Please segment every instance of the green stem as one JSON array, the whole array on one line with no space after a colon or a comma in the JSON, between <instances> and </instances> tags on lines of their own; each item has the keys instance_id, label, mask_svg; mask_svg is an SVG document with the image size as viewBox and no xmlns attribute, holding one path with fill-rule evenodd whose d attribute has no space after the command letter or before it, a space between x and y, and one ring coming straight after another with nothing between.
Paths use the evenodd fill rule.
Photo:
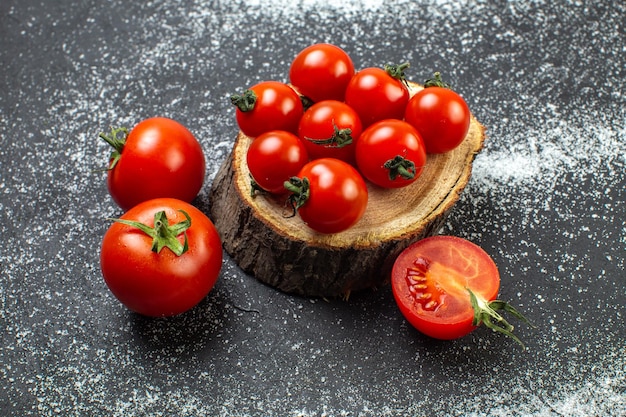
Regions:
<instances>
[{"instance_id":1,"label":"green stem","mask_svg":"<svg viewBox=\"0 0 626 417\"><path fill-rule=\"evenodd\" d=\"M231 103L237 107L240 111L244 112L248 112L253 110L255 106L257 99L257 95L251 89L246 89L241 96L236 94L230 97Z\"/></svg>"},{"instance_id":2,"label":"green stem","mask_svg":"<svg viewBox=\"0 0 626 417\"><path fill-rule=\"evenodd\" d=\"M284 182L285 189L291 193L287 201L293 209L293 213L290 217L294 217L298 209L304 205L308 200L310 196L310 183L308 178L304 176L301 180L299 177L291 177L289 180Z\"/></svg>"},{"instance_id":3,"label":"green stem","mask_svg":"<svg viewBox=\"0 0 626 417\"><path fill-rule=\"evenodd\" d=\"M310 142L320 146L341 148L346 146L352 144L353 140L352 135L352 130L348 128L339 129L333 121L333 133L331 137L326 139L314 139L306 137L305 139Z\"/></svg>"},{"instance_id":4,"label":"green stem","mask_svg":"<svg viewBox=\"0 0 626 417\"><path fill-rule=\"evenodd\" d=\"M107 170L112 170L118 162L121 157L122 152L124 148L129 131L127 128L123 127L115 128L111 127L111 131L109 135L102 132L98 135L102 139L115 149L110 153L110 163ZM121 134L121 137L118 137L118 134Z\"/></svg>"},{"instance_id":5,"label":"green stem","mask_svg":"<svg viewBox=\"0 0 626 417\"><path fill-rule=\"evenodd\" d=\"M500 300L494 300L489 302L484 299L477 296L468 288L471 304L474 310L474 316L472 324L478 327L482 322L487 327L494 331L505 335L511 338L521 345L524 350L525 346L519 338L513 334L514 327L502 316L497 311L505 311L534 328L536 327L530 323L528 319L507 302Z\"/></svg>"},{"instance_id":6,"label":"green stem","mask_svg":"<svg viewBox=\"0 0 626 417\"><path fill-rule=\"evenodd\" d=\"M183 210L178 210L185 216L186 220L180 222L170 226L165 211L160 211L154 214L154 226L152 227L140 222L123 219L111 219L113 221L137 228L153 239L151 250L158 254L164 247L168 247L175 255L180 256L188 250L188 240L186 232L191 226L191 217ZM184 234L184 244L177 239L181 233Z\"/></svg>"},{"instance_id":7,"label":"green stem","mask_svg":"<svg viewBox=\"0 0 626 417\"><path fill-rule=\"evenodd\" d=\"M388 170L389 179L393 181L399 176L407 180L414 179L416 171L414 162L403 157L398 155L390 160L386 161L383 167Z\"/></svg>"},{"instance_id":8,"label":"green stem","mask_svg":"<svg viewBox=\"0 0 626 417\"><path fill-rule=\"evenodd\" d=\"M433 78L431 79L427 79L424 84L424 88L433 87L439 87L451 89L451 86L442 80L440 72L435 72Z\"/></svg>"},{"instance_id":9,"label":"green stem","mask_svg":"<svg viewBox=\"0 0 626 417\"><path fill-rule=\"evenodd\" d=\"M384 70L392 77L402 82L408 89L408 82L404 73L404 71L410 67L410 62L406 62L402 64L388 64L384 66Z\"/></svg>"}]
</instances>

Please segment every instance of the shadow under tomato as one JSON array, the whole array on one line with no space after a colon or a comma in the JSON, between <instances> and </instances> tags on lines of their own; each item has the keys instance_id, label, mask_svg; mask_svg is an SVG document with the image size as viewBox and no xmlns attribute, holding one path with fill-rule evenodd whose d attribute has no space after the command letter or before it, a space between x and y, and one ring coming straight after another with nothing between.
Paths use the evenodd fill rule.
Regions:
<instances>
[{"instance_id":1,"label":"shadow under tomato","mask_svg":"<svg viewBox=\"0 0 626 417\"><path fill-rule=\"evenodd\" d=\"M227 317L223 314L225 303L217 284L213 290L197 305L189 311L172 317L156 318L149 317L134 313L130 313L130 322L135 340L145 348L150 351L160 350L172 355L183 356L204 350L213 343L221 329L228 325L226 321Z\"/></svg>"}]
</instances>

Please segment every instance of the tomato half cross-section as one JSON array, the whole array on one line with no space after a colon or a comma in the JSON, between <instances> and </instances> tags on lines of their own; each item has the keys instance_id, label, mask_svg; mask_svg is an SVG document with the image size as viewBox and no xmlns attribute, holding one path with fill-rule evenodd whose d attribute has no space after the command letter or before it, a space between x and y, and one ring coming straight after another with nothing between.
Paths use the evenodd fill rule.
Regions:
<instances>
[{"instance_id":1,"label":"tomato half cross-section","mask_svg":"<svg viewBox=\"0 0 626 417\"><path fill-rule=\"evenodd\" d=\"M197 208L181 200L165 198L146 201L134 207L113 223L103 237L100 260L102 274L107 285L116 298L129 309L146 316L159 317L171 316L183 313L198 304L210 292L217 280L221 269L222 259L221 241L217 231L210 219Z\"/></svg>"},{"instance_id":2,"label":"tomato half cross-section","mask_svg":"<svg viewBox=\"0 0 626 417\"><path fill-rule=\"evenodd\" d=\"M111 154L107 183L110 194L115 202L125 211L142 202L156 198L176 198L190 203L198 194L203 184L205 175L205 157L200 144L188 129L177 121L162 117L155 117L141 121L129 132L124 128L111 129L111 134L100 133L100 137L115 149Z\"/></svg>"},{"instance_id":3,"label":"tomato half cross-section","mask_svg":"<svg viewBox=\"0 0 626 417\"><path fill-rule=\"evenodd\" d=\"M400 254L394 264L391 277L393 294L400 311L411 325L424 334L437 339L447 340L459 338L468 334L482 323L493 330L505 334L524 346L512 332L513 328L498 311L503 310L529 324L527 319L507 303L496 299L500 286L500 277L497 266L492 259L482 248L467 240L452 236L433 236L419 241L411 245Z\"/></svg>"}]
</instances>

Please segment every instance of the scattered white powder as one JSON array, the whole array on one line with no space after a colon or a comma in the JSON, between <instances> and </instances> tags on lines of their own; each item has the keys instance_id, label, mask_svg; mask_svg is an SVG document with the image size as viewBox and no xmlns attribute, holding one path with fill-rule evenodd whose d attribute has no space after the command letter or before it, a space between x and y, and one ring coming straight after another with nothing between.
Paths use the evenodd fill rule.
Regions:
<instances>
[{"instance_id":1,"label":"scattered white powder","mask_svg":"<svg viewBox=\"0 0 626 417\"><path fill-rule=\"evenodd\" d=\"M0 96L0 221L4 240L0 252L0 407L5 415L208 416L403 416L414 415L576 417L626 415L626 334L623 315L626 238L626 103L624 97L624 36L620 18L626 14L623 3L591 4L581 1L516 1L495 4L479 1L422 1L249 0L236 2L108 2L106 13L97 5L82 4L71 9L52 6L44 17L23 5L8 6L0 24L12 26L10 42L23 44L11 58L0 47L1 83L11 88ZM285 79L286 67L297 50L319 40L345 45L360 66L409 59L418 82L437 68L452 78L480 121L488 127L485 149L475 160L473 178L445 226L445 231L476 240L497 259L503 278L503 298L511 299L540 327L535 331L520 325L517 330L530 348L526 352L481 329L461 341L440 344L417 335L399 315L388 291L353 296L348 303L286 297L253 281L227 259L220 282L202 305L185 315L169 320L148 320L129 314L107 291L99 274L98 251L106 217L120 214L107 195L102 175L91 171L103 166L108 149L96 136L110 124L132 125L142 118L158 114L172 117L187 125L207 149L207 187L232 146L236 125L227 98L232 92L263 79ZM206 207L206 189L197 204Z\"/></svg>"}]
</instances>

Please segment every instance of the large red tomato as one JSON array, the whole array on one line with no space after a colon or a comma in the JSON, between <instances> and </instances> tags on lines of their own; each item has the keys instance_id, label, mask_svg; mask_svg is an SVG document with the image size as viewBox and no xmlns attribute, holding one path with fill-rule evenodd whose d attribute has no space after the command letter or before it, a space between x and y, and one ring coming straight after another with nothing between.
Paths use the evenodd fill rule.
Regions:
<instances>
[{"instance_id":1,"label":"large red tomato","mask_svg":"<svg viewBox=\"0 0 626 417\"><path fill-rule=\"evenodd\" d=\"M349 106L342 102L334 100L324 100L313 105L305 112L299 124L298 135L306 148L310 159L329 157L340 159L355 165L355 147L361 134L362 126L357 113Z\"/></svg>"},{"instance_id":2,"label":"large red tomato","mask_svg":"<svg viewBox=\"0 0 626 417\"><path fill-rule=\"evenodd\" d=\"M454 91L449 88L438 86L428 86L414 95L407 105L404 117L406 121L415 127L422 137L428 153L443 153L454 149L461 144L467 134L470 124L470 111L464 99Z\"/></svg>"},{"instance_id":3,"label":"large red tomato","mask_svg":"<svg viewBox=\"0 0 626 417\"><path fill-rule=\"evenodd\" d=\"M337 46L330 44L321 43L309 46L300 52L295 58L290 67L290 81L299 92L313 101L331 100L344 101L346 88L355 71L353 61L345 51Z\"/></svg>"},{"instance_id":4,"label":"large red tomato","mask_svg":"<svg viewBox=\"0 0 626 417\"><path fill-rule=\"evenodd\" d=\"M297 136L289 132L283 131L271 131L259 135L250 145L246 154L247 164L256 186L272 194L278 194L287 193L283 183L293 176L297 175L301 169L309 160L305 146Z\"/></svg>"},{"instance_id":5,"label":"large red tomato","mask_svg":"<svg viewBox=\"0 0 626 417\"><path fill-rule=\"evenodd\" d=\"M385 69L372 67L361 70L354 75L347 87L346 92L345 102L356 111L360 118L364 128L378 121L386 119L403 119L406 107L410 97L403 71L409 64L394 66L386 66Z\"/></svg>"},{"instance_id":6,"label":"large red tomato","mask_svg":"<svg viewBox=\"0 0 626 417\"><path fill-rule=\"evenodd\" d=\"M155 117L140 122L128 134L126 129L112 129L111 135L99 134L102 138L115 148L111 156L111 162L107 182L110 194L115 202L125 211L141 202L160 197L169 197L191 202L198 194L203 184L205 175L205 157L200 144L186 127L173 120L161 117Z\"/></svg>"},{"instance_id":7,"label":"large red tomato","mask_svg":"<svg viewBox=\"0 0 626 417\"><path fill-rule=\"evenodd\" d=\"M264 81L253 86L246 90L240 95L231 95L231 101L236 107L236 119L239 127L244 134L251 137L255 137L265 132L276 130L282 130L297 134L298 123L303 113L303 105L299 95L291 87L284 83L275 81Z\"/></svg>"},{"instance_id":8,"label":"large red tomato","mask_svg":"<svg viewBox=\"0 0 626 417\"><path fill-rule=\"evenodd\" d=\"M321 158L310 162L302 168L297 177L293 177L286 185L292 193L292 201L303 221L312 229L321 233L337 233L348 229L360 220L366 210L368 198L368 192L365 182L356 169L346 162L332 158Z\"/></svg>"},{"instance_id":9,"label":"large red tomato","mask_svg":"<svg viewBox=\"0 0 626 417\"><path fill-rule=\"evenodd\" d=\"M388 119L372 124L363 132L356 146L356 159L359 170L366 179L381 187L390 188L397 188L408 186L419 178L426 163L427 157L422 139L415 129L406 122L395 119Z\"/></svg>"},{"instance_id":10,"label":"large red tomato","mask_svg":"<svg viewBox=\"0 0 626 417\"><path fill-rule=\"evenodd\" d=\"M197 305L210 291L218 278L222 262L222 251L220 237L212 222L197 208L180 200L165 198L146 201L134 207L112 224L105 234L102 242L100 259L102 273L107 285L118 300L131 310L147 316L170 316L182 313Z\"/></svg>"},{"instance_id":11,"label":"large red tomato","mask_svg":"<svg viewBox=\"0 0 626 417\"><path fill-rule=\"evenodd\" d=\"M497 311L504 310L527 322L526 318L507 303L496 299L500 285L500 277L496 264L484 250L472 242L453 236L434 236L416 242L403 251L395 261L392 271L392 288L395 299L402 314L419 331L434 338L447 340L461 337L471 332L481 323L496 331L503 333L522 343L512 332L513 328Z\"/></svg>"}]
</instances>

